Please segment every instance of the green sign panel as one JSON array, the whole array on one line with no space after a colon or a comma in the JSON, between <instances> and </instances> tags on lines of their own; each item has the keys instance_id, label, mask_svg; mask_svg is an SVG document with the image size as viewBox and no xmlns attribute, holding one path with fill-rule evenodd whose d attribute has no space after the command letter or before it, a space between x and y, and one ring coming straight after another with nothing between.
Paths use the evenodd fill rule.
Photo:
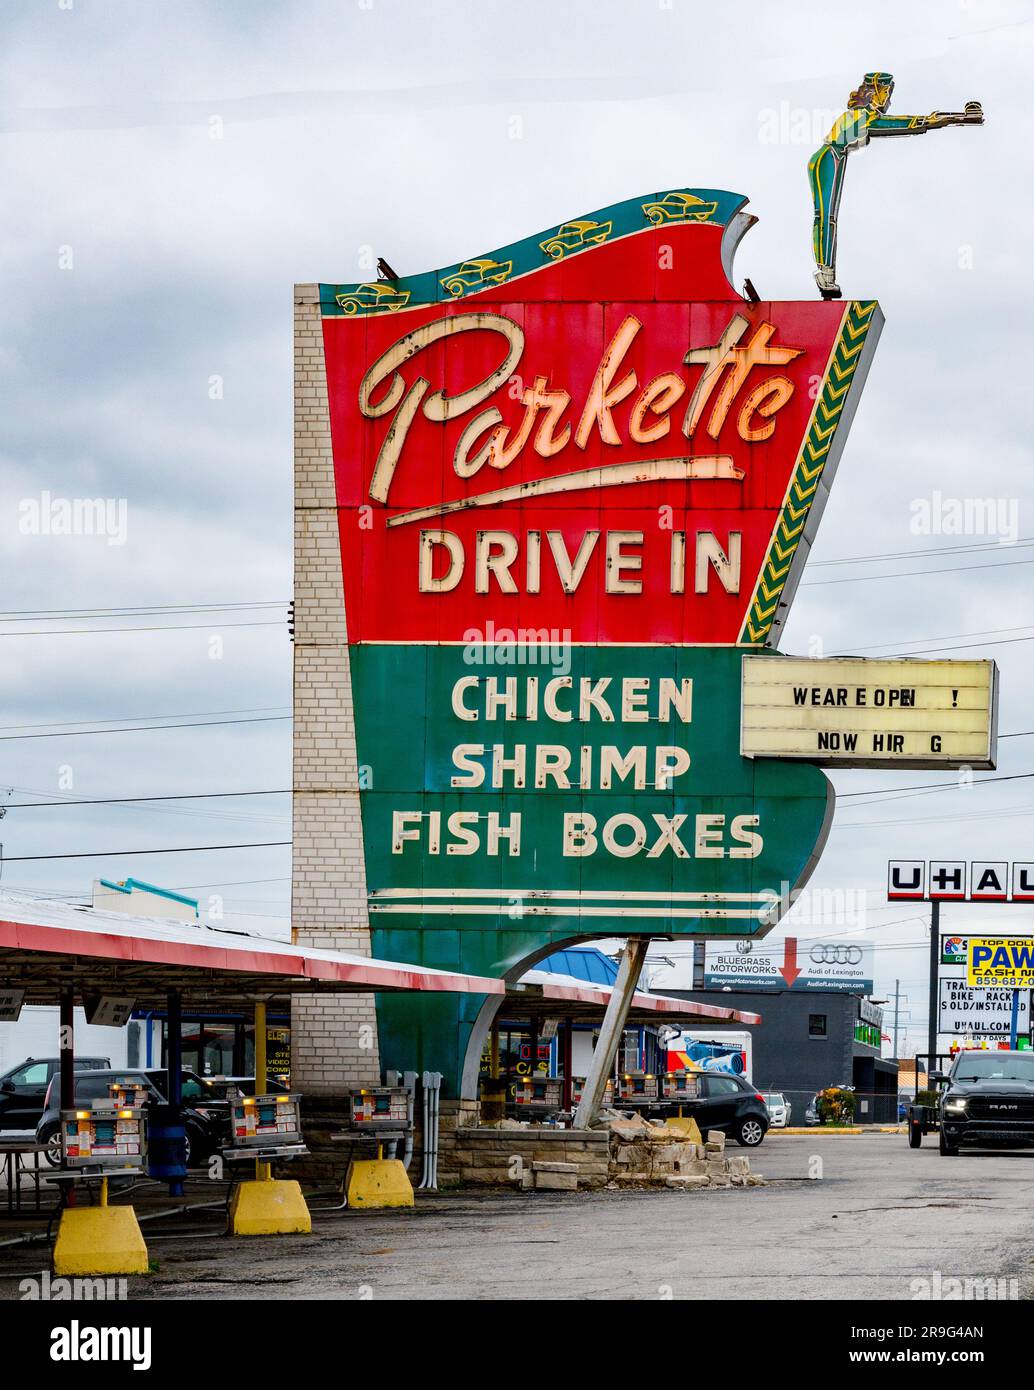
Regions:
<instances>
[{"instance_id":1,"label":"green sign panel","mask_svg":"<svg viewBox=\"0 0 1034 1390\"><path fill-rule=\"evenodd\" d=\"M467 647L363 646L352 649L358 749L365 788L362 805L371 922L382 932L511 930L526 923L565 939L580 931L623 936L630 931L750 936L788 883L795 885L820 839L828 810L828 783L812 766L740 757L738 688L741 653L729 648L570 648L560 666L522 651L519 668L483 663ZM497 952L476 950L466 968L487 969Z\"/></svg>"},{"instance_id":2,"label":"green sign panel","mask_svg":"<svg viewBox=\"0 0 1034 1390\"><path fill-rule=\"evenodd\" d=\"M832 810L832 786L812 765L740 757L739 748L740 651L734 648L636 646L547 649L374 644L351 647L368 897L374 951L379 956L497 976L571 938L629 934L749 937L766 931L772 907L807 875L822 846ZM405 1038L406 1065L413 1066L411 1023L381 1031L391 1066L391 1039ZM412 1001L383 998L381 1010L407 1018Z\"/></svg>"}]
</instances>

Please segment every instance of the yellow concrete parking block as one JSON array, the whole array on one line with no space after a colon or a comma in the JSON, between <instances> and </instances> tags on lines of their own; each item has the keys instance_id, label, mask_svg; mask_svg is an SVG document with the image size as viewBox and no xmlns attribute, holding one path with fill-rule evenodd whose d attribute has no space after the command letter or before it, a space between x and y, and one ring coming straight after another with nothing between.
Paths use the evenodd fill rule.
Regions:
<instances>
[{"instance_id":1,"label":"yellow concrete parking block","mask_svg":"<svg viewBox=\"0 0 1034 1390\"><path fill-rule=\"evenodd\" d=\"M68 1207L63 1211L53 1253L53 1267L56 1274L64 1276L86 1275L145 1274L149 1271L148 1253L134 1210L131 1206Z\"/></svg>"},{"instance_id":2,"label":"yellow concrete parking block","mask_svg":"<svg viewBox=\"0 0 1034 1390\"><path fill-rule=\"evenodd\" d=\"M230 1228L232 1234L242 1236L269 1235L311 1232L311 1217L298 1182L293 1180L258 1179L239 1183L232 1198L230 1210Z\"/></svg>"}]
</instances>

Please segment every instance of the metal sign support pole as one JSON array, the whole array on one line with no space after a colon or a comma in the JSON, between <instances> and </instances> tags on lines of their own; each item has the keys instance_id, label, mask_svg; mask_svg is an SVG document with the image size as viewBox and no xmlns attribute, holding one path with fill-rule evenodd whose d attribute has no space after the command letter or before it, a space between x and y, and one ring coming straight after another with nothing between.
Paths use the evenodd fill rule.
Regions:
<instances>
[{"instance_id":1,"label":"metal sign support pole","mask_svg":"<svg viewBox=\"0 0 1034 1390\"><path fill-rule=\"evenodd\" d=\"M255 1070L254 1095L258 1096L266 1093L268 1085L267 1060L267 1014L265 1001L256 1001L254 1008L254 1048ZM271 1164L256 1159L255 1170L255 1180L267 1180L271 1175Z\"/></svg>"},{"instance_id":2,"label":"metal sign support pole","mask_svg":"<svg viewBox=\"0 0 1034 1390\"><path fill-rule=\"evenodd\" d=\"M632 936L627 939L616 980L609 999L584 1086L583 1096L574 1118L574 1129L588 1129L598 1114L605 1090L606 1082L612 1071L617 1048L624 1030L631 1004L647 954L650 938L643 936Z\"/></svg>"},{"instance_id":3,"label":"metal sign support pole","mask_svg":"<svg viewBox=\"0 0 1034 1390\"><path fill-rule=\"evenodd\" d=\"M940 930L940 901L934 900L931 905L929 974L929 1010L928 1033L929 1070L935 1069L937 1065L938 1011L939 1006L938 989L940 950L939 942Z\"/></svg>"},{"instance_id":4,"label":"metal sign support pole","mask_svg":"<svg viewBox=\"0 0 1034 1390\"><path fill-rule=\"evenodd\" d=\"M1018 1045L1018 1029L1020 994L1019 989L1014 989L1012 995L1010 1033L1010 1050L1016 1051Z\"/></svg>"}]
</instances>

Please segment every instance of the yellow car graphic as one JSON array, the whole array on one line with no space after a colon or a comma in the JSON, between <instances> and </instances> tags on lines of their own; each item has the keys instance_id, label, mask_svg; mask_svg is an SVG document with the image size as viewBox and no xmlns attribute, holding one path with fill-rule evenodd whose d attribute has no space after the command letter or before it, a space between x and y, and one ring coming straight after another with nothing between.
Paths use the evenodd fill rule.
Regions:
<instances>
[{"instance_id":1,"label":"yellow car graphic","mask_svg":"<svg viewBox=\"0 0 1034 1390\"><path fill-rule=\"evenodd\" d=\"M699 222L705 222L717 212L717 201L707 202L691 194L672 192L660 200L643 204L642 210L650 222L657 225L667 221L689 220Z\"/></svg>"},{"instance_id":2,"label":"yellow car graphic","mask_svg":"<svg viewBox=\"0 0 1034 1390\"><path fill-rule=\"evenodd\" d=\"M441 283L444 288L455 297L462 295L465 290L484 285L503 283L511 273L513 262L509 261L500 263L488 258L481 258L466 261L460 265L458 269L442 279Z\"/></svg>"},{"instance_id":3,"label":"yellow car graphic","mask_svg":"<svg viewBox=\"0 0 1034 1390\"><path fill-rule=\"evenodd\" d=\"M611 234L613 222L599 223L588 220L577 220L561 225L556 233L540 244L540 248L546 255L555 260L559 260L569 252L591 244L602 243Z\"/></svg>"},{"instance_id":4,"label":"yellow car graphic","mask_svg":"<svg viewBox=\"0 0 1034 1390\"><path fill-rule=\"evenodd\" d=\"M399 290L387 283L361 284L350 292L336 294L336 301L346 315L354 315L360 311L371 312L386 310L395 311L405 306L411 297L411 290Z\"/></svg>"}]
</instances>

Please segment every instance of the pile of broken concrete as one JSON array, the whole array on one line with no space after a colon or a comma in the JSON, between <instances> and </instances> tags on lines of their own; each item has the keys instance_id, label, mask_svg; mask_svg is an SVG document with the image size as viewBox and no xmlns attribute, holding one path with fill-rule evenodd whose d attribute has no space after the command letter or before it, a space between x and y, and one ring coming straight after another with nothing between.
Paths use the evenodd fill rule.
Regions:
<instances>
[{"instance_id":1,"label":"pile of broken concrete","mask_svg":"<svg viewBox=\"0 0 1034 1390\"><path fill-rule=\"evenodd\" d=\"M747 1155L725 1155L725 1134L711 1130L704 1141L695 1120L679 1118L656 1124L638 1115L628 1116L606 1111L600 1120L610 1131L610 1159L608 1187L657 1186L686 1190L754 1186L762 1185L765 1180L759 1175L751 1173Z\"/></svg>"}]
</instances>

